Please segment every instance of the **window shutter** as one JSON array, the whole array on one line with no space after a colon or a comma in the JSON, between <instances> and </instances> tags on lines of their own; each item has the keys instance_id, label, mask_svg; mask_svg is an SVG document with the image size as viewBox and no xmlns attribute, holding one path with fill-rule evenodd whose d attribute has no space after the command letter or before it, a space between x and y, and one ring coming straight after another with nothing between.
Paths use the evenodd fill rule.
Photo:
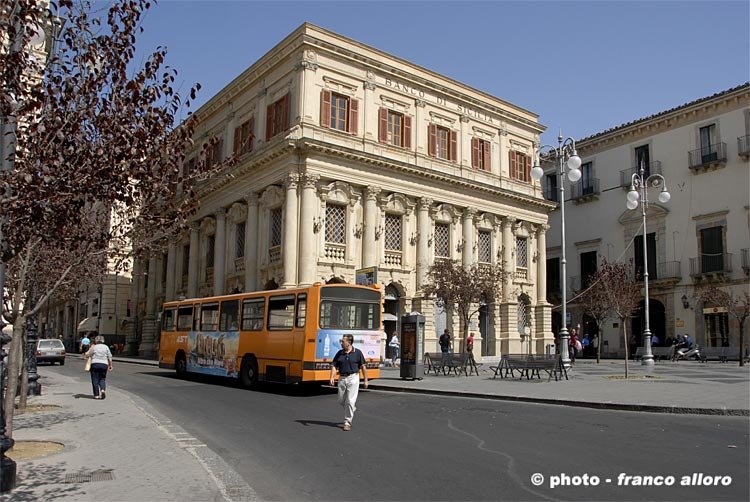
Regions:
<instances>
[{"instance_id":1,"label":"window shutter","mask_svg":"<svg viewBox=\"0 0 750 502\"><path fill-rule=\"evenodd\" d=\"M358 100L351 98L349 101L349 117L348 132L355 135L358 133Z\"/></svg>"},{"instance_id":2,"label":"window shutter","mask_svg":"<svg viewBox=\"0 0 750 502\"><path fill-rule=\"evenodd\" d=\"M491 171L491 143L487 140L484 144L484 148L482 153L483 155L483 169L488 172Z\"/></svg>"},{"instance_id":3,"label":"window shutter","mask_svg":"<svg viewBox=\"0 0 750 502\"><path fill-rule=\"evenodd\" d=\"M282 128L279 132L289 129L290 104L291 100L290 93L287 93L282 100L282 107L283 111L282 120Z\"/></svg>"},{"instance_id":4,"label":"window shutter","mask_svg":"<svg viewBox=\"0 0 750 502\"><path fill-rule=\"evenodd\" d=\"M320 124L322 127L329 128L330 126L331 100L331 91L323 89L321 92Z\"/></svg>"},{"instance_id":5,"label":"window shutter","mask_svg":"<svg viewBox=\"0 0 750 502\"><path fill-rule=\"evenodd\" d=\"M509 174L512 179L516 179L517 177L516 154L515 150L514 152L512 149L509 153L509 158L510 170Z\"/></svg>"},{"instance_id":6,"label":"window shutter","mask_svg":"<svg viewBox=\"0 0 750 502\"><path fill-rule=\"evenodd\" d=\"M266 127L266 142L273 136L274 112L275 108L273 104L267 106Z\"/></svg>"},{"instance_id":7,"label":"window shutter","mask_svg":"<svg viewBox=\"0 0 750 502\"><path fill-rule=\"evenodd\" d=\"M428 131L428 155L434 157L436 156L436 150L437 136L436 132L437 132L435 124L429 124Z\"/></svg>"},{"instance_id":8,"label":"window shutter","mask_svg":"<svg viewBox=\"0 0 750 502\"><path fill-rule=\"evenodd\" d=\"M531 163L531 157L528 155L524 155L523 158L525 162L524 163L524 170L523 177L524 181L530 181L531 179L530 175Z\"/></svg>"},{"instance_id":9,"label":"window shutter","mask_svg":"<svg viewBox=\"0 0 750 502\"><path fill-rule=\"evenodd\" d=\"M254 133L254 117L249 118L247 136L246 140L248 143L247 151L250 152L253 150L253 145L255 136Z\"/></svg>"},{"instance_id":10,"label":"window shutter","mask_svg":"<svg viewBox=\"0 0 750 502\"><path fill-rule=\"evenodd\" d=\"M449 156L451 161L456 162L457 160L457 131L450 131L450 149Z\"/></svg>"},{"instance_id":11,"label":"window shutter","mask_svg":"<svg viewBox=\"0 0 750 502\"><path fill-rule=\"evenodd\" d=\"M233 152L236 155L240 155L242 139L242 126L239 126L234 129Z\"/></svg>"},{"instance_id":12,"label":"window shutter","mask_svg":"<svg viewBox=\"0 0 750 502\"><path fill-rule=\"evenodd\" d=\"M403 116L404 121L403 128L403 147L410 149L411 147L412 121L412 117L408 115Z\"/></svg>"},{"instance_id":13,"label":"window shutter","mask_svg":"<svg viewBox=\"0 0 750 502\"><path fill-rule=\"evenodd\" d=\"M387 143L388 114L388 110L385 108L379 108L379 137L378 139L380 143Z\"/></svg>"},{"instance_id":14,"label":"window shutter","mask_svg":"<svg viewBox=\"0 0 750 502\"><path fill-rule=\"evenodd\" d=\"M471 159L472 164L472 168L478 169L480 166L480 141L476 138L472 138L471 141L472 158Z\"/></svg>"}]
</instances>

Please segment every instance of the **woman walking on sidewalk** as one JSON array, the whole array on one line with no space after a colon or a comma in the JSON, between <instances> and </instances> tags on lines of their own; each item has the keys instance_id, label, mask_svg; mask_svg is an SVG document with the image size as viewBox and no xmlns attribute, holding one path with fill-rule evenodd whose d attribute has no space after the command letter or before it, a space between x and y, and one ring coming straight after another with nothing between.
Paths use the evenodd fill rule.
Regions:
<instances>
[{"instance_id":1,"label":"woman walking on sidewalk","mask_svg":"<svg viewBox=\"0 0 750 502\"><path fill-rule=\"evenodd\" d=\"M95 345L85 353L84 357L91 359L91 365L90 370L94 399L106 399L106 380L107 372L112 370L112 355L110 349L104 342L104 337L100 335L95 337Z\"/></svg>"}]
</instances>

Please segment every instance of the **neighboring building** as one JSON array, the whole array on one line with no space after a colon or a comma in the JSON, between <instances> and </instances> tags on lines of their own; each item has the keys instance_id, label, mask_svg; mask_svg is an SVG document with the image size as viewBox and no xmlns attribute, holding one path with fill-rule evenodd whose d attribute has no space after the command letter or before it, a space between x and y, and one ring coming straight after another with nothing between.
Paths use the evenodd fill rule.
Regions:
<instances>
[{"instance_id":1,"label":"neighboring building","mask_svg":"<svg viewBox=\"0 0 750 502\"><path fill-rule=\"evenodd\" d=\"M161 302L179 297L198 297L326 282L355 282L355 270L375 266L385 295L385 333L393 333L402 315L417 310L427 315L426 350L436 350L437 333L446 327L459 334L458 316L436 310L433 300L420 297L429 265L438 259L458 259L466 263L500 263L515 276L503 289L502 303L482 307L475 346L484 354L527 351L542 352L553 340L544 282L547 214L555 206L544 199L539 184L531 182L529 171L542 128L533 113L398 58L310 24L305 23L196 111L201 123L195 137L198 146L215 136L219 141L210 158L218 161L237 153L239 160L226 174L195 187L201 203L190 232L161 255L135 263L133 294L142 337L134 329L128 342L142 354L154 354L158 343L157 320ZM197 150L185 161L184 170L194 164ZM522 343L522 334L531 333L532 344Z\"/></svg>"},{"instance_id":2,"label":"neighboring building","mask_svg":"<svg viewBox=\"0 0 750 502\"><path fill-rule=\"evenodd\" d=\"M642 275L644 261L641 208L627 210L625 206L632 175L643 161L647 174L661 173L665 178L672 199L664 205L657 201L658 189L650 188L646 238L649 279L650 329L662 343L677 334L690 334L701 346L737 345L739 329L736 322L721 305L704 305L697 300L696 288L708 283L734 290L735 296L748 288L750 233L750 170L748 164L750 153L750 84L743 85L582 139L576 145L583 162L581 180L575 184L565 183L568 300L571 326L582 325L583 331L592 334L597 330L582 313L574 297L585 288L590 274L596 271L603 257L610 261L632 261ZM555 306L560 304L560 213L557 209L550 216L551 231L547 241L548 298ZM603 328L603 353L622 355L625 346L614 318ZM542 180L547 198L557 202L559 198L559 180L551 166L546 166L546 175ZM642 303L640 311L629 323L628 331L640 346L644 317ZM559 309L553 312L553 331L557 332L562 323Z\"/></svg>"}]
</instances>

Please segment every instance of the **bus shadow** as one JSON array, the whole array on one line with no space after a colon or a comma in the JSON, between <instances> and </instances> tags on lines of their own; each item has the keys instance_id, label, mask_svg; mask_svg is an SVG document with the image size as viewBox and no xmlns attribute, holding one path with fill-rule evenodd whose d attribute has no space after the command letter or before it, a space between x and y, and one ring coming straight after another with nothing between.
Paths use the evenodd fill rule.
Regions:
<instances>
[{"instance_id":1,"label":"bus shadow","mask_svg":"<svg viewBox=\"0 0 750 502\"><path fill-rule=\"evenodd\" d=\"M174 372L152 371L141 371L141 375L153 376L178 381L186 381L198 383L258 392L295 397L308 397L328 395L337 393L337 388L317 383L289 384L283 384L267 382L260 382L252 389L245 389L237 379L209 375L193 374L189 374L183 378L177 376Z\"/></svg>"}]
</instances>

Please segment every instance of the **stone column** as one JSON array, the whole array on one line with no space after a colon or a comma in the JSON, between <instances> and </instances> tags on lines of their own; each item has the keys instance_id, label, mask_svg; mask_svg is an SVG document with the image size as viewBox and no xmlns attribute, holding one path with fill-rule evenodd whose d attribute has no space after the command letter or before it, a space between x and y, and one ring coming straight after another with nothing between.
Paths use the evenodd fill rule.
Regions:
<instances>
[{"instance_id":1,"label":"stone column","mask_svg":"<svg viewBox=\"0 0 750 502\"><path fill-rule=\"evenodd\" d=\"M142 337L139 349L139 355L146 357L154 356L155 350L154 351L156 337L158 333L157 328L156 303L156 292L157 260L156 256L151 256L148 263L148 281L146 295L146 310L145 317L143 322Z\"/></svg>"},{"instance_id":2,"label":"stone column","mask_svg":"<svg viewBox=\"0 0 750 502\"><path fill-rule=\"evenodd\" d=\"M549 225L540 225L536 227L537 247L537 275L536 279L537 303L546 303L546 232L549 228Z\"/></svg>"},{"instance_id":3,"label":"stone column","mask_svg":"<svg viewBox=\"0 0 750 502\"><path fill-rule=\"evenodd\" d=\"M188 273L187 298L193 298L197 297L198 285L198 273L200 250L200 227L199 222L196 222L191 225L190 232L189 258L188 265Z\"/></svg>"},{"instance_id":4,"label":"stone column","mask_svg":"<svg viewBox=\"0 0 750 502\"><path fill-rule=\"evenodd\" d=\"M554 344L554 335L551 330L551 307L546 300L546 232L551 228L547 225L539 225L536 230L537 236L537 251L538 255L537 262L537 304L534 309L535 346L534 349L538 354L544 354L546 344Z\"/></svg>"},{"instance_id":5,"label":"stone column","mask_svg":"<svg viewBox=\"0 0 750 502\"><path fill-rule=\"evenodd\" d=\"M418 292L424 286L429 265L428 260L428 244L429 234L431 230L429 215L429 210L433 203L432 199L426 198L420 198L418 202L417 227L418 234L417 253L417 288Z\"/></svg>"},{"instance_id":6,"label":"stone column","mask_svg":"<svg viewBox=\"0 0 750 502\"><path fill-rule=\"evenodd\" d=\"M469 131L470 130L469 123L470 118L466 115L461 115L460 120L459 145L459 150L460 154L457 158L461 166L471 166L471 161L472 157L470 136Z\"/></svg>"},{"instance_id":7,"label":"stone column","mask_svg":"<svg viewBox=\"0 0 750 502\"><path fill-rule=\"evenodd\" d=\"M286 192L285 196L282 251L283 271L283 280L282 287L287 288L296 286L297 282L297 260L298 238L298 209L297 190L299 182L299 174L295 173L289 173L285 181L285 188Z\"/></svg>"},{"instance_id":8,"label":"stone column","mask_svg":"<svg viewBox=\"0 0 750 502\"><path fill-rule=\"evenodd\" d=\"M515 265L512 261L512 252L514 247L513 238L513 232L512 227L516 220L511 217L506 217L502 223L503 258L503 269L506 273L506 281L503 282L502 299L503 303L509 301L510 289L511 289L512 275L515 269Z\"/></svg>"},{"instance_id":9,"label":"stone column","mask_svg":"<svg viewBox=\"0 0 750 502\"><path fill-rule=\"evenodd\" d=\"M474 263L474 219L477 213L477 208L465 208L463 215L463 235L462 258L462 262L465 267L468 267Z\"/></svg>"},{"instance_id":10,"label":"stone column","mask_svg":"<svg viewBox=\"0 0 750 502\"><path fill-rule=\"evenodd\" d=\"M301 285L311 285L314 281L317 262L317 257L313 227L313 223L316 205L318 204L317 191L317 184L320 178L319 174L314 174L306 173L301 180L302 184L301 205L299 228L299 270L298 283Z\"/></svg>"},{"instance_id":11,"label":"stone column","mask_svg":"<svg viewBox=\"0 0 750 502\"><path fill-rule=\"evenodd\" d=\"M423 124L424 120L426 102L420 98L415 101L415 119L412 125L414 137L413 145L416 153L421 153L426 155L428 151L427 144L428 139L425 134L425 141L420 141L421 136L425 128Z\"/></svg>"},{"instance_id":12,"label":"stone column","mask_svg":"<svg viewBox=\"0 0 750 502\"><path fill-rule=\"evenodd\" d=\"M364 231L362 243L362 267L367 267L376 266L376 250L380 246L376 246L375 231L379 220L377 212L377 198L381 190L380 188L368 186L365 190L364 217Z\"/></svg>"},{"instance_id":13,"label":"stone column","mask_svg":"<svg viewBox=\"0 0 750 502\"><path fill-rule=\"evenodd\" d=\"M175 279L176 257L176 248L175 244L168 244L167 259L165 266L167 267L166 276L166 282L165 301L170 301L175 299ZM118 288L116 284L114 288Z\"/></svg>"},{"instance_id":14,"label":"stone column","mask_svg":"<svg viewBox=\"0 0 750 502\"><path fill-rule=\"evenodd\" d=\"M213 288L215 296L223 295L225 291L226 257L226 212L223 207L215 211L216 223L214 245L214 284Z\"/></svg>"},{"instance_id":15,"label":"stone column","mask_svg":"<svg viewBox=\"0 0 750 502\"><path fill-rule=\"evenodd\" d=\"M376 100L375 90L377 89L377 83L370 81L364 81L364 93L365 97L361 112L364 116L364 138L371 140L378 141L379 127L378 121L379 117L378 110L378 106ZM373 107L372 111L369 107ZM366 264L362 266L367 266Z\"/></svg>"},{"instance_id":16,"label":"stone column","mask_svg":"<svg viewBox=\"0 0 750 502\"><path fill-rule=\"evenodd\" d=\"M245 292L252 292L258 289L257 281L258 275L258 239L259 227L258 223L259 203L259 199L257 193L252 193L246 197L247 211L245 233Z\"/></svg>"},{"instance_id":17,"label":"stone column","mask_svg":"<svg viewBox=\"0 0 750 502\"><path fill-rule=\"evenodd\" d=\"M314 92L318 91L318 87L314 85L315 77L315 73L318 68L318 64L314 60L314 54L310 51L306 51L306 57L310 58L300 62L295 69L298 72L296 81L297 89L297 94L299 101L297 108L302 119L302 122L312 122L317 123L313 114L313 108L312 106L315 101Z\"/></svg>"}]
</instances>

